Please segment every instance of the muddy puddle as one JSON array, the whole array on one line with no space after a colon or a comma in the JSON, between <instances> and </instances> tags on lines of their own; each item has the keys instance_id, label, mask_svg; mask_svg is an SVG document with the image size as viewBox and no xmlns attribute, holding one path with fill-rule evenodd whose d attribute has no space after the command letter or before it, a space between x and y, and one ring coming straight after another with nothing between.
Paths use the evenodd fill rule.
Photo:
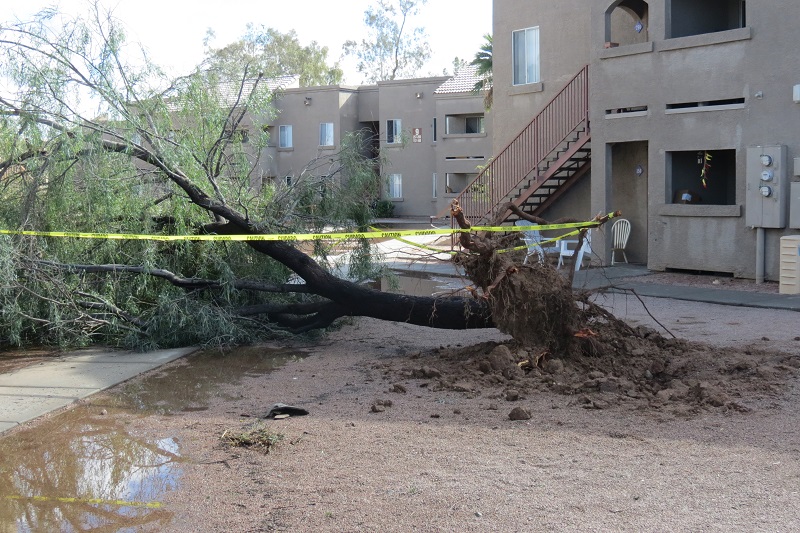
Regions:
<instances>
[{"instance_id":1,"label":"muddy puddle","mask_svg":"<svg viewBox=\"0 0 800 533\"><path fill-rule=\"evenodd\" d=\"M262 375L306 354L296 350L277 350L249 346L225 353L215 350L195 354L170 367L118 387L110 392L90 398L88 402L39 423L34 427L0 438L0 532L158 531L172 521L172 512L160 501L164 494L179 487L184 469L191 466L191 460L182 455L180 441L169 435L143 439L127 430L130 417L204 410L212 398L222 393L225 384L236 383L244 377Z\"/></svg>"},{"instance_id":2,"label":"muddy puddle","mask_svg":"<svg viewBox=\"0 0 800 533\"><path fill-rule=\"evenodd\" d=\"M405 274L394 276L390 279L385 278L381 279L380 291L404 294L411 296L447 296L458 295L460 296L465 294L464 287L469 284L464 280L457 278L446 276L418 276Z\"/></svg>"}]
</instances>

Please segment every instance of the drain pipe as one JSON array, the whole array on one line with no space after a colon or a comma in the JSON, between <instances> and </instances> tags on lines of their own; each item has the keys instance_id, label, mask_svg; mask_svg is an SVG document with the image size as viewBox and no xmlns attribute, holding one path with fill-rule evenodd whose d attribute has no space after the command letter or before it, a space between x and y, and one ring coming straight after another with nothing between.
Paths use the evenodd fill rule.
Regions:
<instances>
[{"instance_id":1,"label":"drain pipe","mask_svg":"<svg viewBox=\"0 0 800 533\"><path fill-rule=\"evenodd\" d=\"M765 229L761 226L756 228L757 233L756 238L756 284L762 284L765 280Z\"/></svg>"}]
</instances>

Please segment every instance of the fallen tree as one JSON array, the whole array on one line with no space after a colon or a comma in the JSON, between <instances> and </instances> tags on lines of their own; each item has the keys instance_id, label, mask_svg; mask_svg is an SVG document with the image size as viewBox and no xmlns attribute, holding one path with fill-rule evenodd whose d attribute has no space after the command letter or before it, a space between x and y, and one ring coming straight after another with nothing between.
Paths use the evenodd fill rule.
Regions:
<instances>
[{"instance_id":1,"label":"fallen tree","mask_svg":"<svg viewBox=\"0 0 800 533\"><path fill-rule=\"evenodd\" d=\"M234 85L204 70L165 85L154 67L137 68L123 61L121 33L112 18L95 7L90 21L74 20L54 34L48 18L0 27L4 71L17 89L0 95L0 174L3 226L16 229L149 233L244 234L287 233L346 226L365 229L371 216L370 205L384 187L361 137L343 139L340 152L313 160L289 185L264 179L261 158L266 145L275 96L260 75L245 75ZM520 238L514 232L498 237L462 232L462 251L454 259L481 289L475 297L418 297L379 292L363 282L382 273L371 261L368 241L346 242L351 280L335 276L322 242L307 245L277 241L218 243L87 242L76 239L4 238L0 243L0 270L7 281L2 290L4 343L45 342L74 343L93 339L149 346L203 342L236 343L278 332L300 333L328 327L341 317L362 316L445 329L498 327L523 343L540 343L553 350L573 350L573 339L587 328L587 316L578 308L569 283L551 268L519 264L522 254L497 254ZM464 228L468 226L457 208L452 214ZM503 209L495 223L501 224L509 209ZM85 110L89 99L93 116Z\"/></svg>"}]
</instances>

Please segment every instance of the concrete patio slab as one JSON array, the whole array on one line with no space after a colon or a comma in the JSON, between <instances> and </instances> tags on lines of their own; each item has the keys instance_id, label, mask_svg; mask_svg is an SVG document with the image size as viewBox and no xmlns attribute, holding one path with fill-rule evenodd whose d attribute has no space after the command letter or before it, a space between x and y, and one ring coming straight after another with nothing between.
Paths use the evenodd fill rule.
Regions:
<instances>
[{"instance_id":1,"label":"concrete patio slab","mask_svg":"<svg viewBox=\"0 0 800 533\"><path fill-rule=\"evenodd\" d=\"M140 374L196 351L195 347L154 351L145 353L119 352L97 349L91 349L5 374L0 375L0 433L52 411L66 406L78 400L132 378Z\"/></svg>"}]
</instances>

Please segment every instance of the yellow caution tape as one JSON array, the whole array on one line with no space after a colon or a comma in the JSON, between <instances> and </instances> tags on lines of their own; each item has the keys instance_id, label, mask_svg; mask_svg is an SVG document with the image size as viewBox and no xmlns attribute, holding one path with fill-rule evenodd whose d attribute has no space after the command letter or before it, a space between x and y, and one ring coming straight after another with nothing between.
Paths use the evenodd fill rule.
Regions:
<instances>
[{"instance_id":1,"label":"yellow caution tape","mask_svg":"<svg viewBox=\"0 0 800 533\"><path fill-rule=\"evenodd\" d=\"M456 255L457 252L450 250L444 250L430 246L425 245L420 243L416 243L412 241L405 239L401 237L397 237L396 240L408 245L418 248L430 251L436 253L441 253L445 254ZM371 226L370 229L374 232L380 232L380 230Z\"/></svg>"},{"instance_id":2,"label":"yellow caution tape","mask_svg":"<svg viewBox=\"0 0 800 533\"><path fill-rule=\"evenodd\" d=\"M135 507L156 509L164 507L161 502L140 502L120 500L110 500L91 498L77 498L55 497L8 495L5 499L14 500L27 500L39 502L49 502L70 503L89 504L110 505L128 507Z\"/></svg>"},{"instance_id":3,"label":"yellow caution tape","mask_svg":"<svg viewBox=\"0 0 800 533\"><path fill-rule=\"evenodd\" d=\"M467 229L454 228L419 230L405 230L366 232L302 233L294 234L249 234L227 235L154 235L111 233L69 232L54 232L23 230L0 230L0 234L51 237L94 239L170 241L304 241L391 238L395 239L406 236L426 236L479 231L494 232L507 232L524 231L524 227L516 226L477 226ZM594 221L574 223L539 225L534 229L543 231L547 230L566 229L593 227L599 224Z\"/></svg>"}]
</instances>

